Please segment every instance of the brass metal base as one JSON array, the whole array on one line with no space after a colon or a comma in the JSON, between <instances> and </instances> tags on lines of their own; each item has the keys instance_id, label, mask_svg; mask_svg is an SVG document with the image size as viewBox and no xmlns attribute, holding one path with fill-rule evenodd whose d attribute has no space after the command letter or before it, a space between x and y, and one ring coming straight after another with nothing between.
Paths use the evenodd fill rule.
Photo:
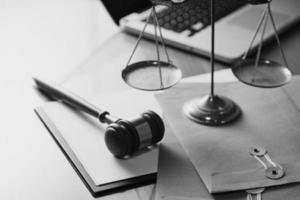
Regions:
<instances>
[{"instance_id":1,"label":"brass metal base","mask_svg":"<svg viewBox=\"0 0 300 200\"><path fill-rule=\"evenodd\" d=\"M228 98L223 96L215 96L207 95L201 98L194 99L184 104L183 109L186 116L190 119L196 122L204 125L217 126L226 124L235 120L240 116L241 110L239 106L234 102Z\"/></svg>"}]
</instances>

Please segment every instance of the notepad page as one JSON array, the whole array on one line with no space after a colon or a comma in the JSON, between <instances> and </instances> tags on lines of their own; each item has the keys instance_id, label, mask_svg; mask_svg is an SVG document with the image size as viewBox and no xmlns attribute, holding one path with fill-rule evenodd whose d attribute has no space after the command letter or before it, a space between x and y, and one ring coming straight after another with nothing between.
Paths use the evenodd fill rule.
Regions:
<instances>
[{"instance_id":1,"label":"notepad page","mask_svg":"<svg viewBox=\"0 0 300 200\"><path fill-rule=\"evenodd\" d=\"M107 125L101 124L98 120L91 117L82 112L77 111L61 103L55 102L47 103L40 108L51 122L64 138L95 183L97 185L114 182L157 172L158 154L158 146L149 151L142 152L142 154L126 160L121 160L114 157L108 150L104 141L104 135ZM151 93L128 91L124 91L123 93L113 94L103 94L103 98L97 99L98 105L96 106L102 105L101 108L107 110L114 115L121 118L128 119L148 110L152 110L160 114L161 112L159 106ZM140 100L140 104L134 103L136 100ZM131 101L134 97L135 101Z\"/></svg>"}]
</instances>

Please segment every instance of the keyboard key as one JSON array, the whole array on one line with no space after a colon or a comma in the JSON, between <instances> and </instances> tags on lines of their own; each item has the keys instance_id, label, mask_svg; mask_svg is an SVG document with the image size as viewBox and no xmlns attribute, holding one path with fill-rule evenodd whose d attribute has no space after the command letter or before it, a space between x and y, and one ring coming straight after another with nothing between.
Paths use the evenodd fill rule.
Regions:
<instances>
[{"instance_id":1,"label":"keyboard key","mask_svg":"<svg viewBox=\"0 0 300 200\"><path fill-rule=\"evenodd\" d=\"M176 13L180 16L185 12L181 9L177 9L179 10L176 10Z\"/></svg>"},{"instance_id":2,"label":"keyboard key","mask_svg":"<svg viewBox=\"0 0 300 200\"><path fill-rule=\"evenodd\" d=\"M198 21L196 17L191 17L190 20L191 24L194 24Z\"/></svg>"},{"instance_id":3,"label":"keyboard key","mask_svg":"<svg viewBox=\"0 0 300 200\"><path fill-rule=\"evenodd\" d=\"M183 16L183 18L188 19L190 18L188 17L190 17L188 13L184 13Z\"/></svg>"},{"instance_id":4,"label":"keyboard key","mask_svg":"<svg viewBox=\"0 0 300 200\"><path fill-rule=\"evenodd\" d=\"M167 29L171 29L173 27L168 23L164 24L163 27Z\"/></svg>"},{"instance_id":5,"label":"keyboard key","mask_svg":"<svg viewBox=\"0 0 300 200\"><path fill-rule=\"evenodd\" d=\"M177 16L176 20L179 22L183 22L183 20L184 20L182 16Z\"/></svg>"},{"instance_id":6,"label":"keyboard key","mask_svg":"<svg viewBox=\"0 0 300 200\"><path fill-rule=\"evenodd\" d=\"M190 21L188 20L186 20L183 22L186 27L188 27L190 25Z\"/></svg>"},{"instance_id":7,"label":"keyboard key","mask_svg":"<svg viewBox=\"0 0 300 200\"><path fill-rule=\"evenodd\" d=\"M178 15L174 12L173 11L170 15L171 18L176 18L177 16Z\"/></svg>"},{"instance_id":8,"label":"keyboard key","mask_svg":"<svg viewBox=\"0 0 300 200\"><path fill-rule=\"evenodd\" d=\"M170 21L171 17L170 19L170 16L166 15L165 17L164 15L164 21L166 21L166 22Z\"/></svg>"},{"instance_id":9,"label":"keyboard key","mask_svg":"<svg viewBox=\"0 0 300 200\"><path fill-rule=\"evenodd\" d=\"M179 30L179 31L182 30L180 31L184 30L185 27L183 23L179 23L178 22L177 27Z\"/></svg>"},{"instance_id":10,"label":"keyboard key","mask_svg":"<svg viewBox=\"0 0 300 200\"><path fill-rule=\"evenodd\" d=\"M195 15L196 13L196 11L192 9L190 9L189 12L190 15Z\"/></svg>"},{"instance_id":11,"label":"keyboard key","mask_svg":"<svg viewBox=\"0 0 300 200\"><path fill-rule=\"evenodd\" d=\"M171 26L175 26L177 23L178 22L174 19L173 18L170 22Z\"/></svg>"}]
</instances>

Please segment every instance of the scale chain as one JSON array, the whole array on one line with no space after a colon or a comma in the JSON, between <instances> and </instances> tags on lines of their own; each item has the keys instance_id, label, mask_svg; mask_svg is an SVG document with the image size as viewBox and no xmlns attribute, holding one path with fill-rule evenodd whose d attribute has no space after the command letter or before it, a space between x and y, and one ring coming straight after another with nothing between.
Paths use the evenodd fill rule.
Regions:
<instances>
[{"instance_id":1,"label":"scale chain","mask_svg":"<svg viewBox=\"0 0 300 200\"><path fill-rule=\"evenodd\" d=\"M261 48L263 39L263 34L264 36L266 26L268 19L269 16L275 35L276 41L280 49L280 52L283 59L285 65L289 68L288 66L289 66L284 52L280 41L278 31L276 27L274 17L272 13L271 6L271 1L268 2L268 3L257 26L256 31L253 38L252 39L249 47L245 53L242 58L244 60L246 59L251 49L259 31L260 30L263 23L264 23L261 40L257 54L255 62L255 67L257 67L261 52Z\"/></svg>"},{"instance_id":2,"label":"scale chain","mask_svg":"<svg viewBox=\"0 0 300 200\"><path fill-rule=\"evenodd\" d=\"M252 77L252 84L255 80L255 78L257 74L257 70L261 55L262 47L263 42L266 29L268 20L268 14L266 14L265 16L264 14L263 24L264 22L263 27L263 29L262 29L260 41L258 49L256 56L254 68L255 69L254 73Z\"/></svg>"},{"instance_id":3,"label":"scale chain","mask_svg":"<svg viewBox=\"0 0 300 200\"><path fill-rule=\"evenodd\" d=\"M153 12L152 10L152 17L154 20L154 24L153 22L154 26L155 38L155 42L157 54L158 64L158 68L160 80L160 86L161 88L165 87L163 85L161 66L161 63L159 49L159 44L157 30L159 25L157 20L156 19L156 11L154 5L152 8Z\"/></svg>"},{"instance_id":4,"label":"scale chain","mask_svg":"<svg viewBox=\"0 0 300 200\"><path fill-rule=\"evenodd\" d=\"M256 29L256 31L251 41L248 49L245 53L243 57L242 57L244 61L246 59L252 47L255 40L260 29L262 25L264 20L267 13L267 7L266 7L257 26Z\"/></svg>"},{"instance_id":5,"label":"scale chain","mask_svg":"<svg viewBox=\"0 0 300 200\"><path fill-rule=\"evenodd\" d=\"M158 24L158 28L162 42L162 45L164 49L168 62L169 63L171 63L172 62L169 57L166 47L164 37L163 38L161 27L160 27L158 19L157 14L158 13L154 12L155 19L157 24Z\"/></svg>"},{"instance_id":6,"label":"scale chain","mask_svg":"<svg viewBox=\"0 0 300 200\"><path fill-rule=\"evenodd\" d=\"M262 29L260 41L259 46L256 57L255 64L255 68L257 68L259 60L261 55L262 45L265 33L268 20L268 15L265 15L263 21L264 19L263 29Z\"/></svg>"},{"instance_id":7,"label":"scale chain","mask_svg":"<svg viewBox=\"0 0 300 200\"><path fill-rule=\"evenodd\" d=\"M278 33L275 23L275 21L272 13L271 8L270 2L269 2L267 7L269 12L270 17L272 26L274 30L277 43L280 49L281 54L284 62L287 68L289 68L289 66L284 52L282 48Z\"/></svg>"},{"instance_id":8,"label":"scale chain","mask_svg":"<svg viewBox=\"0 0 300 200\"><path fill-rule=\"evenodd\" d=\"M136 43L132 52L126 65L127 67L131 61L132 58L142 38L142 36L143 36L147 26L148 25L153 12L153 9L148 17L146 22L141 33L140 34Z\"/></svg>"}]
</instances>

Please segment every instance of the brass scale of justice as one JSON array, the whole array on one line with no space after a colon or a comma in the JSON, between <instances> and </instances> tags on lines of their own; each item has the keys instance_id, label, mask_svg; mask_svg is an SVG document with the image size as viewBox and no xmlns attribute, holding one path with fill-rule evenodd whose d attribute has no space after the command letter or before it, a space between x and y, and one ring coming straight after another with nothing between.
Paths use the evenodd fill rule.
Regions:
<instances>
[{"instance_id":1,"label":"brass scale of justice","mask_svg":"<svg viewBox=\"0 0 300 200\"><path fill-rule=\"evenodd\" d=\"M176 4L184 2L186 0L151 0L152 4L152 8L149 16L139 36L125 68L122 71L122 78L128 85L134 88L147 91L155 91L167 89L175 85L182 78L181 70L173 64L169 57L158 19L155 7L157 5L172 6ZM265 88L273 88L282 86L290 81L292 74L288 65L287 60L281 45L273 15L271 9L271 4L272 0L247 0L247 3L255 5L262 4L266 5L261 18L258 23L257 27L248 49L239 61L234 64L232 68L233 74L242 82L251 86ZM235 120L241 115L241 108L233 101L227 97L214 94L214 69L215 59L214 55L215 41L215 21L214 17L215 13L215 0L211 0L211 86L211 90L209 94L199 98L190 100L184 104L183 111L187 118L197 123L205 125L216 126L226 124ZM152 17L154 29L157 60L146 60L133 63L130 63L145 32L146 28L149 23ZM267 25L269 18L271 23L284 65L271 60L261 58L262 45ZM258 46L255 59L248 58L248 55L260 31L260 42ZM161 42L167 61L162 61L159 47Z\"/></svg>"}]
</instances>

